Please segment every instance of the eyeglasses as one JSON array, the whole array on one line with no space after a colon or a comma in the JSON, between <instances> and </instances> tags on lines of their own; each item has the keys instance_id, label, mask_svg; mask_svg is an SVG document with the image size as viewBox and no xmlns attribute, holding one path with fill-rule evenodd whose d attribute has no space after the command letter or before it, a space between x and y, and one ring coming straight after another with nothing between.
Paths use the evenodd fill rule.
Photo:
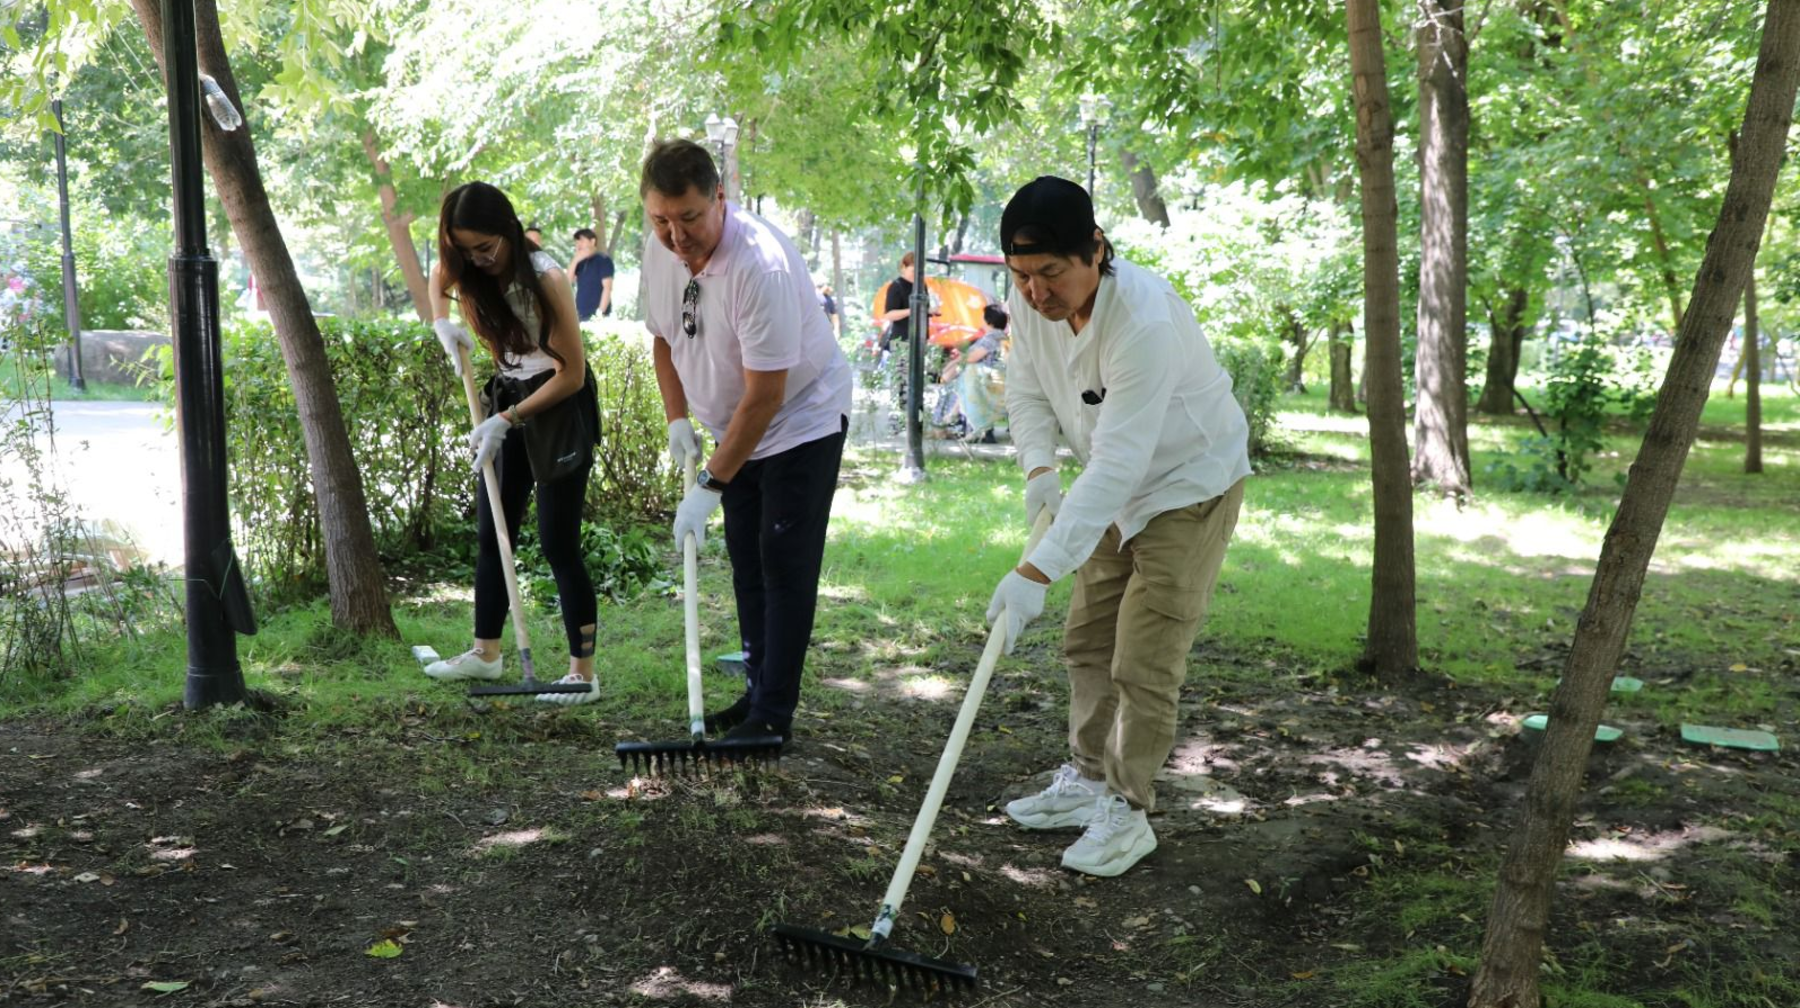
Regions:
<instances>
[{"instance_id":1,"label":"eyeglasses","mask_svg":"<svg viewBox=\"0 0 1800 1008\"><path fill-rule=\"evenodd\" d=\"M461 250L465 259L475 266L482 267L493 265L497 260L503 238L495 237L478 249L465 248Z\"/></svg>"},{"instance_id":2,"label":"eyeglasses","mask_svg":"<svg viewBox=\"0 0 1800 1008\"><path fill-rule=\"evenodd\" d=\"M683 309L681 319L683 329L687 337L691 339L696 337L698 330L698 322L697 307L700 289L697 279L690 279L684 290L682 300Z\"/></svg>"}]
</instances>

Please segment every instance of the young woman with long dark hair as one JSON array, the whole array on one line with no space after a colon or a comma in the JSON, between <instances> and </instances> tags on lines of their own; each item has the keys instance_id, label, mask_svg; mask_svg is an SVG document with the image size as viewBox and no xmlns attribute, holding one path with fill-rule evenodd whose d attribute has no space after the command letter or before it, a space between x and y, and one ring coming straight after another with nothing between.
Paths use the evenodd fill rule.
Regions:
<instances>
[{"instance_id":1,"label":"young woman with long dark hair","mask_svg":"<svg viewBox=\"0 0 1800 1008\"><path fill-rule=\"evenodd\" d=\"M439 258L430 280L435 333L461 376L460 350L474 350L476 336L499 368L486 387L487 417L470 433L478 480L484 463L492 459L510 540L515 544L527 503L535 490L540 548L554 575L570 652L569 672L562 683L589 682L588 692L538 695L544 702L587 703L599 694L593 667L597 614L596 595L580 549L580 521L598 428L598 413L568 278L554 260L529 239L508 198L493 185L474 181L451 191L442 202L438 235ZM477 493L479 548L476 570L474 648L425 668L436 679L496 679L504 675L499 640L507 616L508 598L486 487ZM559 432L553 452L544 449L551 431ZM450 302L456 302L462 322L450 318Z\"/></svg>"}]
</instances>

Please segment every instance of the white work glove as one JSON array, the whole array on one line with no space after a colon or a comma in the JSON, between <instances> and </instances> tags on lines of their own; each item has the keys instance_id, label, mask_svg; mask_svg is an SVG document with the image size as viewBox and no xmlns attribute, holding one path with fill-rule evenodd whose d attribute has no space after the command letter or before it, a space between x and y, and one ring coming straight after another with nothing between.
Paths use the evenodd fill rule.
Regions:
<instances>
[{"instance_id":1,"label":"white work glove","mask_svg":"<svg viewBox=\"0 0 1800 1008\"><path fill-rule=\"evenodd\" d=\"M704 544L706 525L713 512L721 506L722 493L701 487L696 483L688 488L676 511L673 529L674 537L678 546L684 546L686 534L691 532L695 535L697 546Z\"/></svg>"},{"instance_id":2,"label":"white work glove","mask_svg":"<svg viewBox=\"0 0 1800 1008\"><path fill-rule=\"evenodd\" d=\"M683 418L668 422L668 445L670 457L677 471L682 471L690 458L698 465L702 449L701 439L688 419Z\"/></svg>"},{"instance_id":3,"label":"white work glove","mask_svg":"<svg viewBox=\"0 0 1800 1008\"><path fill-rule=\"evenodd\" d=\"M1025 488L1025 501L1027 526L1035 526L1039 512L1047 508L1052 518L1058 515L1062 498L1059 474L1054 470L1049 470L1027 480Z\"/></svg>"},{"instance_id":4,"label":"white work glove","mask_svg":"<svg viewBox=\"0 0 1800 1008\"><path fill-rule=\"evenodd\" d=\"M474 469L479 474L488 463L496 457L508 433L513 425L503 411L487 418L473 428L470 437L470 445L475 453Z\"/></svg>"},{"instance_id":5,"label":"white work glove","mask_svg":"<svg viewBox=\"0 0 1800 1008\"><path fill-rule=\"evenodd\" d=\"M986 613L986 621L989 626L1002 625L1005 654L1011 654L1019 637L1027 626L1043 612L1048 585L1029 579L1015 570L1005 575L996 588Z\"/></svg>"},{"instance_id":6,"label":"white work glove","mask_svg":"<svg viewBox=\"0 0 1800 1008\"><path fill-rule=\"evenodd\" d=\"M459 323L448 318L434 320L433 328L438 340L448 356L452 367L459 379L462 375L461 358L458 347L473 353L474 342L465 328Z\"/></svg>"}]
</instances>

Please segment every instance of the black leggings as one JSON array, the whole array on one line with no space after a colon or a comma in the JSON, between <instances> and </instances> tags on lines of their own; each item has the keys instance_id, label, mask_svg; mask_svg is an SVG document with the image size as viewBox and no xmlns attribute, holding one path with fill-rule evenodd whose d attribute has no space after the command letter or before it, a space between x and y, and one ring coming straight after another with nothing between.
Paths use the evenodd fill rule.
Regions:
<instances>
[{"instance_id":1,"label":"black leggings","mask_svg":"<svg viewBox=\"0 0 1800 1008\"><path fill-rule=\"evenodd\" d=\"M597 622L596 594L580 547L580 524L591 465L551 483L534 483L521 429L510 430L494 461L510 541L516 549L525 509L535 485L540 548L556 579L562 616L572 657L587 657L593 654L594 631L582 632ZM477 486L479 548L475 582L475 638L483 640L499 639L508 614L509 602L486 486Z\"/></svg>"}]
</instances>

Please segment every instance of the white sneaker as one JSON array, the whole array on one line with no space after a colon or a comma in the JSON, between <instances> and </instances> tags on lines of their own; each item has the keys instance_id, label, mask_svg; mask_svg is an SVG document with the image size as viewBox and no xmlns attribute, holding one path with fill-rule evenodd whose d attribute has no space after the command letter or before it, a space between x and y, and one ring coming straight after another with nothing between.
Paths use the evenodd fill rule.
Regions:
<instances>
[{"instance_id":1,"label":"white sneaker","mask_svg":"<svg viewBox=\"0 0 1800 1008\"><path fill-rule=\"evenodd\" d=\"M1063 867L1100 877L1112 877L1123 873L1156 848L1157 843L1143 810L1133 809L1122 795L1110 794L1098 799L1082 838L1065 850L1061 862Z\"/></svg>"},{"instance_id":2,"label":"white sneaker","mask_svg":"<svg viewBox=\"0 0 1800 1008\"><path fill-rule=\"evenodd\" d=\"M473 679L492 680L504 676L503 657L490 661L481 657L479 650L472 649L465 653L427 665L423 671L427 676L440 680L452 680Z\"/></svg>"},{"instance_id":3,"label":"white sneaker","mask_svg":"<svg viewBox=\"0 0 1800 1008\"><path fill-rule=\"evenodd\" d=\"M1015 822L1029 829L1048 829L1083 826L1094 812L1096 800L1104 797L1108 792L1105 782L1086 779L1072 764L1064 764L1056 772L1050 785L1038 794L1015 800L1005 805L1005 811Z\"/></svg>"},{"instance_id":4,"label":"white sneaker","mask_svg":"<svg viewBox=\"0 0 1800 1008\"><path fill-rule=\"evenodd\" d=\"M585 683L590 687L584 693L544 693L536 694L536 701L565 705L585 704L595 701L599 695L597 676L590 680L584 680L573 672L556 681L558 685Z\"/></svg>"}]
</instances>

